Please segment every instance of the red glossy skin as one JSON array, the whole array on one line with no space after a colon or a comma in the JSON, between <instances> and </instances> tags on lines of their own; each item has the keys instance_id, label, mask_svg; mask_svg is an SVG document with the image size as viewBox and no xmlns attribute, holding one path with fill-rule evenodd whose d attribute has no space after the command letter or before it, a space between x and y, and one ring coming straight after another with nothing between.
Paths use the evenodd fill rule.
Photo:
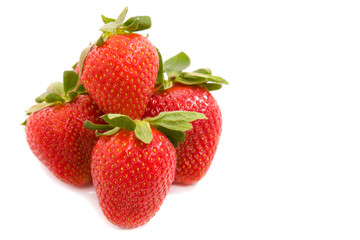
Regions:
<instances>
[{"instance_id":1,"label":"red glossy skin","mask_svg":"<svg viewBox=\"0 0 360 240\"><path fill-rule=\"evenodd\" d=\"M103 114L88 95L79 95L72 102L49 107L31 114L28 119L25 129L27 141L32 151L35 155L57 178L66 183L77 186L91 182L91 172L90 168L91 158L91 154L94 146L98 139L92 131L83 128L83 121L88 120L97 123L102 123L99 118Z\"/></svg>"},{"instance_id":2,"label":"red glossy skin","mask_svg":"<svg viewBox=\"0 0 360 240\"><path fill-rule=\"evenodd\" d=\"M145 224L156 214L165 198L174 179L175 171L175 149L166 137L156 129L152 128L153 138L150 144L145 144L135 137L135 133L127 130L121 130L114 135L101 137L94 149L92 157L92 172L93 180L100 206L108 220L114 224L126 228L133 228Z\"/></svg>"},{"instance_id":3,"label":"red glossy skin","mask_svg":"<svg viewBox=\"0 0 360 240\"><path fill-rule=\"evenodd\" d=\"M175 84L174 86L164 91L156 91L153 95L149 102L145 113L144 118L157 116L160 112L167 111L176 111L180 110L187 111L194 111L202 113L206 115L207 119L192 122L193 128L186 132L186 137L184 143L179 143L176 149L177 157L177 161L175 178L175 182L187 184L192 184L203 178L208 170L214 157L219 141L221 133L222 119L220 109L216 101L213 97L204 87L198 86L188 86L180 84Z\"/></svg>"},{"instance_id":4,"label":"red glossy skin","mask_svg":"<svg viewBox=\"0 0 360 240\"><path fill-rule=\"evenodd\" d=\"M119 113L124 114L133 119L141 119L143 115L148 101L152 93L156 79L158 70L158 55L156 49L147 38L138 34L127 34L123 35L114 35L109 37L105 43L99 46L94 46L88 54L85 60L80 80L99 107L106 113Z\"/></svg>"}]
</instances>

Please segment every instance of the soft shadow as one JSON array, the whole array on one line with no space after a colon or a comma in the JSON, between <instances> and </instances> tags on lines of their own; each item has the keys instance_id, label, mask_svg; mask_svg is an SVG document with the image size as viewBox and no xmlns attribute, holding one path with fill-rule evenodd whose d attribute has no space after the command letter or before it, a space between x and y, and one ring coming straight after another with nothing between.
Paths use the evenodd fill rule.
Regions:
<instances>
[{"instance_id":1,"label":"soft shadow","mask_svg":"<svg viewBox=\"0 0 360 240\"><path fill-rule=\"evenodd\" d=\"M89 202L97 211L100 209L96 194L96 192L94 186L92 182L91 182L81 186L74 186L68 185L69 189L70 187L74 192L75 193L81 196Z\"/></svg>"},{"instance_id":2,"label":"soft shadow","mask_svg":"<svg viewBox=\"0 0 360 240\"><path fill-rule=\"evenodd\" d=\"M55 175L50 172L43 164L40 164L44 172L47 176L49 180L60 186L73 192L74 193L79 195L85 199L93 206L95 210L102 214L101 210L99 206L97 198L95 189L92 182L79 186L74 186L63 182L59 179L55 177Z\"/></svg>"},{"instance_id":3,"label":"soft shadow","mask_svg":"<svg viewBox=\"0 0 360 240\"><path fill-rule=\"evenodd\" d=\"M196 187L197 183L189 185L187 184L177 183L173 183L170 188L169 193L170 194L181 194L186 193L191 191Z\"/></svg>"}]
</instances>

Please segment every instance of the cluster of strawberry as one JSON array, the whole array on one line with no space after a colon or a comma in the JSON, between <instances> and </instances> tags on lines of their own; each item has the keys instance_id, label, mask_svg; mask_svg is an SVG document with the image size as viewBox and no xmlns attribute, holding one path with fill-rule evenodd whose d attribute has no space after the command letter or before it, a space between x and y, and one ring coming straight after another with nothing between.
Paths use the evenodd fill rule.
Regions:
<instances>
[{"instance_id":1,"label":"cluster of strawberry","mask_svg":"<svg viewBox=\"0 0 360 240\"><path fill-rule=\"evenodd\" d=\"M100 29L102 33L99 39L82 51L79 62L69 71L64 71L63 82L52 83L45 93L36 98L37 103L27 111L28 119L24 122L27 141L33 153L56 177L66 183L79 186L93 181L100 206L107 219L118 226L129 228L141 225L149 221L159 209L173 182L192 184L200 180L206 173L213 159L220 138L222 121L219 106L209 91L218 89L227 82L220 77L212 75L210 69L204 68L191 72L183 72L190 64L190 58L182 52L163 63L160 53L147 38L134 32L147 29L151 26L151 19L147 16L132 17L125 21L126 7L116 20L102 16L105 25Z\"/></svg>"}]
</instances>

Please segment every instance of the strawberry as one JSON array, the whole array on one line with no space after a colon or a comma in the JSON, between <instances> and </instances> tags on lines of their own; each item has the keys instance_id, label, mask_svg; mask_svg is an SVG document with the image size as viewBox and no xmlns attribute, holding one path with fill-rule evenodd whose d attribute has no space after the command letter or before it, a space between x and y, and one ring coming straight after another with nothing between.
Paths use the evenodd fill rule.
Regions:
<instances>
[{"instance_id":1,"label":"strawberry","mask_svg":"<svg viewBox=\"0 0 360 240\"><path fill-rule=\"evenodd\" d=\"M193 130L186 132L186 137L184 143L179 143L176 149L177 155L177 162L175 178L175 182L187 184L192 184L198 181L204 177L210 166L214 157L220 138L222 127L222 121L221 112L217 102L208 90L215 90L221 88L221 84L228 84L225 80L219 77L212 75L210 69L200 69L191 73L181 72L190 65L190 59L185 53L181 53L166 61L162 67L161 63L157 83L158 87L152 96L148 104L144 117L153 117L164 111L194 111L205 114L207 118L193 122ZM169 78L166 82L163 75L163 66Z\"/></svg>"},{"instance_id":2,"label":"strawberry","mask_svg":"<svg viewBox=\"0 0 360 240\"><path fill-rule=\"evenodd\" d=\"M78 76L74 71L66 71L64 74L64 84L56 83L51 84L47 92L36 99L38 103L29 109L26 113L30 115L24 124L25 124L26 139L33 153L57 178L66 183L77 186L85 184L91 181L91 172L90 168L91 154L94 146L98 139L93 132L84 128L82 123L86 120L90 120L100 124L102 121L99 117L103 114L88 95L84 94L84 89L81 84L74 92L73 89L77 84Z\"/></svg>"},{"instance_id":3,"label":"strawberry","mask_svg":"<svg viewBox=\"0 0 360 240\"><path fill-rule=\"evenodd\" d=\"M165 198L174 179L175 173L175 150L172 144L182 141L185 135L183 131L189 130L192 126L189 122L206 117L202 114L191 112L171 112L159 114L157 117L133 121L127 116L119 114L107 114L101 118L111 125L93 124L87 120L84 124L86 128L94 130L108 130L104 133L96 133L102 136L95 146L93 152L91 165L93 180L100 206L107 219L114 224L126 228L132 228L145 224L157 213ZM170 137L170 142L166 136Z\"/></svg>"},{"instance_id":4,"label":"strawberry","mask_svg":"<svg viewBox=\"0 0 360 240\"><path fill-rule=\"evenodd\" d=\"M81 55L79 64L80 80L96 103L105 113L121 113L129 116L134 119L141 119L153 90L158 70L158 55L156 49L146 37L132 32L146 29L151 26L151 17L143 16L129 18L126 22L123 22L128 9L126 7L117 20L103 17L104 25L101 29L103 33L97 42L85 49Z\"/></svg>"}]
</instances>

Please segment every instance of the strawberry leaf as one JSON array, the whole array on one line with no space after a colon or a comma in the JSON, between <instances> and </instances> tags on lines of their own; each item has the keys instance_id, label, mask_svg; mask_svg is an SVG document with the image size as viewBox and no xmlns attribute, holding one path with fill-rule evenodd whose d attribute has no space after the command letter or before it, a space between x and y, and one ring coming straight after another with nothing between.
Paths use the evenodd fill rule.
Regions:
<instances>
[{"instance_id":1,"label":"strawberry leaf","mask_svg":"<svg viewBox=\"0 0 360 240\"><path fill-rule=\"evenodd\" d=\"M107 16L101 15L102 19L105 25L106 24L110 22L115 22L115 19L106 17Z\"/></svg>"},{"instance_id":2,"label":"strawberry leaf","mask_svg":"<svg viewBox=\"0 0 360 240\"><path fill-rule=\"evenodd\" d=\"M82 73L83 66L86 58L91 49L95 44L91 44L83 50L80 56L79 63L79 79Z\"/></svg>"},{"instance_id":3,"label":"strawberry leaf","mask_svg":"<svg viewBox=\"0 0 360 240\"><path fill-rule=\"evenodd\" d=\"M178 144L185 141L185 136L186 136L185 132L181 131L177 131L168 129L160 126L158 126L154 128L156 128L166 136L173 145L176 148Z\"/></svg>"},{"instance_id":4,"label":"strawberry leaf","mask_svg":"<svg viewBox=\"0 0 360 240\"><path fill-rule=\"evenodd\" d=\"M50 84L46 92L37 97L35 100L38 104L36 104L29 108L26 112L27 115L39 111L43 109L54 105L63 103L67 103L73 100L80 94L87 94L86 90L82 84L78 87L76 91L73 91L77 84L79 79L79 75L75 71L71 70L72 71L64 71L63 76L63 82L55 82Z\"/></svg>"},{"instance_id":5,"label":"strawberry leaf","mask_svg":"<svg viewBox=\"0 0 360 240\"><path fill-rule=\"evenodd\" d=\"M105 41L106 36L103 35L105 34L102 34L95 43L96 46L98 46L102 45Z\"/></svg>"},{"instance_id":6,"label":"strawberry leaf","mask_svg":"<svg viewBox=\"0 0 360 240\"><path fill-rule=\"evenodd\" d=\"M156 81L155 85L159 86L158 90L164 90L169 88L173 85L172 81L166 80L164 76L164 66L162 58L160 51L156 48L158 54L159 60L159 67Z\"/></svg>"},{"instance_id":7,"label":"strawberry leaf","mask_svg":"<svg viewBox=\"0 0 360 240\"><path fill-rule=\"evenodd\" d=\"M166 81L164 77L164 70L162 56L159 50L157 49L159 48L156 48L158 55L159 61L159 65L157 77L156 82L157 85L161 85Z\"/></svg>"},{"instance_id":8,"label":"strawberry leaf","mask_svg":"<svg viewBox=\"0 0 360 240\"><path fill-rule=\"evenodd\" d=\"M211 75L209 74L205 74L197 72L192 72L190 73L184 72L180 74L179 78L175 79L176 82L180 82L188 85L205 83L206 82L213 82L223 84L228 84L228 82L224 79L220 77Z\"/></svg>"},{"instance_id":9,"label":"strawberry leaf","mask_svg":"<svg viewBox=\"0 0 360 240\"><path fill-rule=\"evenodd\" d=\"M208 75L204 75L208 77L208 82L212 82L216 83L223 84L227 85L228 83L226 80L218 76Z\"/></svg>"},{"instance_id":10,"label":"strawberry leaf","mask_svg":"<svg viewBox=\"0 0 360 240\"><path fill-rule=\"evenodd\" d=\"M171 130L178 131L186 131L192 129L192 124L189 123L189 122L182 120L175 121L165 120L158 120L160 121L155 121L150 123L154 126L160 126Z\"/></svg>"},{"instance_id":11,"label":"strawberry leaf","mask_svg":"<svg viewBox=\"0 0 360 240\"><path fill-rule=\"evenodd\" d=\"M116 20L111 18L108 18L102 15L102 19L105 24L105 25L100 28L100 29L106 36L114 34L121 34L144 30L150 28L152 24L151 22L151 18L148 16L138 16L129 18L125 23L124 21L128 10L127 6L120 14Z\"/></svg>"},{"instance_id":12,"label":"strawberry leaf","mask_svg":"<svg viewBox=\"0 0 360 240\"><path fill-rule=\"evenodd\" d=\"M116 29L117 27L116 22L110 22L102 26L99 30L105 33L110 33L114 34L116 33Z\"/></svg>"},{"instance_id":13,"label":"strawberry leaf","mask_svg":"<svg viewBox=\"0 0 360 240\"><path fill-rule=\"evenodd\" d=\"M100 124L95 124L87 120L86 120L83 125L84 127L85 128L89 130L98 130L102 131L109 130L113 129L114 127L110 125Z\"/></svg>"},{"instance_id":14,"label":"strawberry leaf","mask_svg":"<svg viewBox=\"0 0 360 240\"><path fill-rule=\"evenodd\" d=\"M83 84L81 84L76 88L76 92L80 94L81 93L87 93L87 92Z\"/></svg>"},{"instance_id":15,"label":"strawberry leaf","mask_svg":"<svg viewBox=\"0 0 360 240\"><path fill-rule=\"evenodd\" d=\"M153 137L149 122L143 121L140 121L136 122L135 134L138 139L147 144L151 142L153 138Z\"/></svg>"},{"instance_id":16,"label":"strawberry leaf","mask_svg":"<svg viewBox=\"0 0 360 240\"><path fill-rule=\"evenodd\" d=\"M190 130L192 128L192 124L189 123L199 119L205 119L206 117L204 114L196 112L179 111L175 111L171 112L162 112L157 116L152 118L144 119L156 128L165 135L176 148L179 142L183 142L185 139L185 135L184 131Z\"/></svg>"},{"instance_id":17,"label":"strawberry leaf","mask_svg":"<svg viewBox=\"0 0 360 240\"><path fill-rule=\"evenodd\" d=\"M108 131L101 133L100 133L97 131L94 133L98 136L109 136L114 134L118 132L121 128L119 127L114 127L114 128Z\"/></svg>"},{"instance_id":18,"label":"strawberry leaf","mask_svg":"<svg viewBox=\"0 0 360 240\"><path fill-rule=\"evenodd\" d=\"M213 91L218 90L222 88L222 85L217 83L203 83L205 84L201 84L209 91Z\"/></svg>"},{"instance_id":19,"label":"strawberry leaf","mask_svg":"<svg viewBox=\"0 0 360 240\"><path fill-rule=\"evenodd\" d=\"M128 31L140 31L145 30L150 28L152 24L151 19L149 16L135 16L137 17L132 17L127 20L127 21L123 23L122 27Z\"/></svg>"},{"instance_id":20,"label":"strawberry leaf","mask_svg":"<svg viewBox=\"0 0 360 240\"><path fill-rule=\"evenodd\" d=\"M52 92L59 93L57 94L62 95L66 94L64 92L63 83L61 82L54 82L49 85L47 89L47 93L51 93Z\"/></svg>"},{"instance_id":21,"label":"strawberry leaf","mask_svg":"<svg viewBox=\"0 0 360 240\"><path fill-rule=\"evenodd\" d=\"M20 124L21 125L26 126L27 122L27 118L25 121Z\"/></svg>"},{"instance_id":22,"label":"strawberry leaf","mask_svg":"<svg viewBox=\"0 0 360 240\"><path fill-rule=\"evenodd\" d=\"M194 121L198 119L205 119L206 117L204 114L195 112L179 111L173 111L171 112L163 112L158 115L158 116L151 118L145 119L145 121L149 122L151 125L157 128L164 129L162 128L168 129L171 133L171 131L175 131L175 133L181 131L186 131L192 129L192 125L190 122Z\"/></svg>"},{"instance_id":23,"label":"strawberry leaf","mask_svg":"<svg viewBox=\"0 0 360 240\"><path fill-rule=\"evenodd\" d=\"M173 82L171 81L164 81L160 88L158 89L163 90L165 90L172 87L173 86Z\"/></svg>"},{"instance_id":24,"label":"strawberry leaf","mask_svg":"<svg viewBox=\"0 0 360 240\"><path fill-rule=\"evenodd\" d=\"M139 18L135 18L134 20L129 23L130 24L126 26L124 25L120 27L122 28L119 28L120 32L121 35L121 31L127 30L129 32L135 31L137 30L140 23L140 19Z\"/></svg>"},{"instance_id":25,"label":"strawberry leaf","mask_svg":"<svg viewBox=\"0 0 360 240\"><path fill-rule=\"evenodd\" d=\"M35 99L36 102L39 103L44 102L47 95L51 93L56 93L60 95L64 95L64 92L63 83L59 82L54 82L49 85L45 93L42 94Z\"/></svg>"},{"instance_id":26,"label":"strawberry leaf","mask_svg":"<svg viewBox=\"0 0 360 240\"><path fill-rule=\"evenodd\" d=\"M47 95L50 93L46 92L42 94L35 99L35 100L37 103L41 103L45 101L46 94Z\"/></svg>"},{"instance_id":27,"label":"strawberry leaf","mask_svg":"<svg viewBox=\"0 0 360 240\"><path fill-rule=\"evenodd\" d=\"M198 69L192 72L196 73L207 74L211 75L212 73L210 69L208 68L200 68L202 69Z\"/></svg>"},{"instance_id":28,"label":"strawberry leaf","mask_svg":"<svg viewBox=\"0 0 360 240\"><path fill-rule=\"evenodd\" d=\"M125 7L119 15L117 19L116 18L115 23L117 26L118 27L123 23L125 18L128 11L128 7Z\"/></svg>"},{"instance_id":29,"label":"strawberry leaf","mask_svg":"<svg viewBox=\"0 0 360 240\"><path fill-rule=\"evenodd\" d=\"M59 102L64 103L65 101L65 99L63 97L56 93L48 93L50 94L46 95L45 100L46 103L54 103Z\"/></svg>"},{"instance_id":30,"label":"strawberry leaf","mask_svg":"<svg viewBox=\"0 0 360 240\"><path fill-rule=\"evenodd\" d=\"M31 115L29 114L39 111L43 109L54 105L58 103L56 102L49 103L43 102L41 103L36 104L29 108L26 112L27 115Z\"/></svg>"},{"instance_id":31,"label":"strawberry leaf","mask_svg":"<svg viewBox=\"0 0 360 240\"><path fill-rule=\"evenodd\" d=\"M76 62L72 67L73 70L75 70L75 69L78 64L78 62Z\"/></svg>"},{"instance_id":32,"label":"strawberry leaf","mask_svg":"<svg viewBox=\"0 0 360 240\"><path fill-rule=\"evenodd\" d=\"M212 75L212 71L208 68L201 68L196 70L192 72L183 72L190 64L190 60L188 56L183 52L180 53L164 62L163 67L168 77L168 80L165 80L163 74L162 66L159 61L159 70L157 79L156 84L159 85L158 89L163 90L167 89L171 87L173 82L181 83L187 85L201 85L205 87L210 91L217 90L221 88L220 84L229 84L226 80L218 76Z\"/></svg>"},{"instance_id":33,"label":"strawberry leaf","mask_svg":"<svg viewBox=\"0 0 360 240\"><path fill-rule=\"evenodd\" d=\"M206 117L204 114L196 112L186 111L173 111L169 112L162 112L155 117L149 119L147 120L151 122L162 121L174 121L183 120L189 122L196 121L194 120L201 119L206 119Z\"/></svg>"},{"instance_id":34,"label":"strawberry leaf","mask_svg":"<svg viewBox=\"0 0 360 240\"><path fill-rule=\"evenodd\" d=\"M100 124L95 124L87 120L83 123L83 127L86 129L91 130L96 130L95 134L98 136L102 136L105 135L107 136L112 135L119 131L120 129L120 127L115 127L110 125ZM99 133L99 131L104 131L106 132Z\"/></svg>"},{"instance_id":35,"label":"strawberry leaf","mask_svg":"<svg viewBox=\"0 0 360 240\"><path fill-rule=\"evenodd\" d=\"M74 71L64 71L63 76L63 87L65 95L67 95L68 92L73 90L76 86L78 82L79 78L79 75Z\"/></svg>"},{"instance_id":36,"label":"strawberry leaf","mask_svg":"<svg viewBox=\"0 0 360 240\"><path fill-rule=\"evenodd\" d=\"M104 121L111 125L115 127L120 127L118 128L126 129L130 131L134 131L136 127L136 124L132 119L125 115L119 114L106 114L101 117Z\"/></svg>"},{"instance_id":37,"label":"strawberry leaf","mask_svg":"<svg viewBox=\"0 0 360 240\"><path fill-rule=\"evenodd\" d=\"M96 130L96 134L100 136L106 135L110 135L114 134L120 130L118 129L126 129L130 131L134 131L137 138L143 142L147 144L151 142L153 138L151 127L152 126L156 128L166 136L168 137L172 144L176 147L179 142L183 142L185 139L185 135L184 131L190 130L192 128L192 124L190 122L200 119L205 119L206 117L204 114L195 112L177 111L171 112L161 112L158 116L151 118L147 118L143 120L136 120L134 121L125 115L119 114L107 114L100 117L110 125L94 124L88 121L84 121L84 128L91 130ZM107 132L100 133L97 131L105 131Z\"/></svg>"},{"instance_id":38,"label":"strawberry leaf","mask_svg":"<svg viewBox=\"0 0 360 240\"><path fill-rule=\"evenodd\" d=\"M187 85L197 85L208 82L207 81L207 78L201 77L196 77L184 72L185 73L181 73L179 77L174 80L176 82L178 82Z\"/></svg>"},{"instance_id":39,"label":"strawberry leaf","mask_svg":"<svg viewBox=\"0 0 360 240\"><path fill-rule=\"evenodd\" d=\"M190 58L183 52L180 53L164 62L164 67L165 71L168 76L170 80L174 79L185 69L190 66Z\"/></svg>"},{"instance_id":40,"label":"strawberry leaf","mask_svg":"<svg viewBox=\"0 0 360 240\"><path fill-rule=\"evenodd\" d=\"M66 97L68 97L67 101L69 101L69 102L75 99L79 94L78 92L74 91L70 91L69 93L68 91L68 96Z\"/></svg>"}]
</instances>

